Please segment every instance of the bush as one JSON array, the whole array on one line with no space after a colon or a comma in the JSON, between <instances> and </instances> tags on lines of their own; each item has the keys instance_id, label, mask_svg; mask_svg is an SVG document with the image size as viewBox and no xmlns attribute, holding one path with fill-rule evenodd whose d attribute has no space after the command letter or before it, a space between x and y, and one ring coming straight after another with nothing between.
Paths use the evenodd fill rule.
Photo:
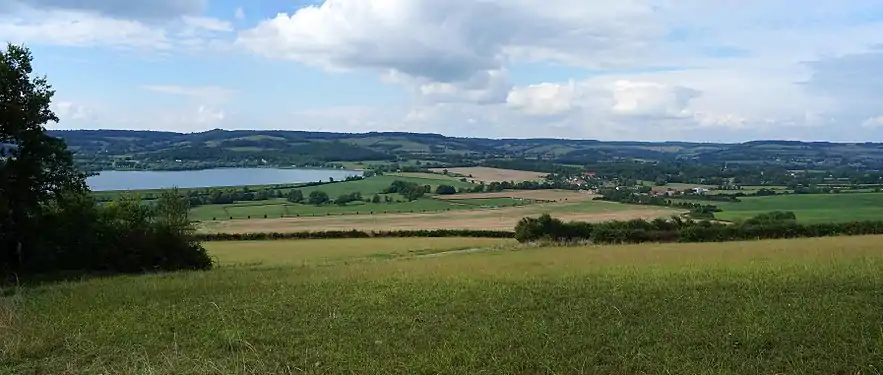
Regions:
<instances>
[{"instance_id":1,"label":"bush","mask_svg":"<svg viewBox=\"0 0 883 375\"><path fill-rule=\"evenodd\" d=\"M64 195L49 205L42 220L46 232L38 252L25 266L25 273L39 274L66 271L120 273L208 269L212 267L212 260L196 238L194 229L187 215L189 209L187 200L173 191L166 191L150 206L141 204L138 198L125 196L106 205L97 205L90 194L76 194Z\"/></svg>"},{"instance_id":2,"label":"bush","mask_svg":"<svg viewBox=\"0 0 883 375\"><path fill-rule=\"evenodd\" d=\"M454 186L446 185L439 185L436 189L436 194L443 195L449 195L456 194L457 190Z\"/></svg>"}]
</instances>

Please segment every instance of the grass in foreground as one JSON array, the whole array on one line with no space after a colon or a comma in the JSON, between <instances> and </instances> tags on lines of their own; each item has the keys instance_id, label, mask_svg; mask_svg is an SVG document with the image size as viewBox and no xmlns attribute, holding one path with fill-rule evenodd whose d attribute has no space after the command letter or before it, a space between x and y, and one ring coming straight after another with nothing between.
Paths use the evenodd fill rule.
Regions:
<instances>
[{"instance_id":1,"label":"grass in foreground","mask_svg":"<svg viewBox=\"0 0 883 375\"><path fill-rule=\"evenodd\" d=\"M713 244L676 244L598 247L540 248L440 256L432 258L358 259L366 253L358 251L351 260L297 265L296 247L282 256L273 255L279 242L241 249L250 254L267 253L269 259L286 257L286 261L261 267L224 266L209 272L120 277L26 288L2 299L0 323L0 373L178 373L182 374L347 373L372 374L452 373L609 374L879 374L883 364L883 261L879 236ZM232 249L214 249L220 257L239 262ZM337 251L365 240L332 244L329 251Z\"/></svg>"}]
</instances>

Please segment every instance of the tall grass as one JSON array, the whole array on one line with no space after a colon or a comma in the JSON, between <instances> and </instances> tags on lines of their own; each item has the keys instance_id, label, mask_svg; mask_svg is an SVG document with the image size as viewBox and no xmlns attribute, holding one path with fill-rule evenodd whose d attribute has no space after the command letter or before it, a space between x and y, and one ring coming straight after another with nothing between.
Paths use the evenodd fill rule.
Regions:
<instances>
[{"instance_id":1,"label":"tall grass","mask_svg":"<svg viewBox=\"0 0 883 375\"><path fill-rule=\"evenodd\" d=\"M883 366L883 252L878 236L703 244L655 244L651 245L525 248L428 258L365 259L362 255L329 263L297 262L297 247L285 256L288 261L249 268L226 266L207 272L115 277L25 288L15 296L16 328L0 332L0 373L229 374L412 374L417 373L482 374L879 374ZM365 247L378 246L385 239L362 242ZM260 247L248 247L242 251L261 253ZM268 246L280 246L281 242L263 242Z\"/></svg>"}]
</instances>

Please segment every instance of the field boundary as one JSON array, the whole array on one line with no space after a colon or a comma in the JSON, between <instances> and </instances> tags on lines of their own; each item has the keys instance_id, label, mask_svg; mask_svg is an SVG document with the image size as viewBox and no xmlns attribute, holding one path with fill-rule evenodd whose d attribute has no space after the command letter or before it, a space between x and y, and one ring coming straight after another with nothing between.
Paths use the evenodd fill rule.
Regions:
<instances>
[{"instance_id":1,"label":"field boundary","mask_svg":"<svg viewBox=\"0 0 883 375\"><path fill-rule=\"evenodd\" d=\"M323 239L366 238L399 238L412 237L435 238L453 237L474 238L515 238L515 232L511 231L487 230L457 230L440 229L436 230L411 230L389 231L364 231L358 230L336 231L290 232L223 233L201 233L195 235L195 240L209 242L236 241L296 240Z\"/></svg>"}]
</instances>

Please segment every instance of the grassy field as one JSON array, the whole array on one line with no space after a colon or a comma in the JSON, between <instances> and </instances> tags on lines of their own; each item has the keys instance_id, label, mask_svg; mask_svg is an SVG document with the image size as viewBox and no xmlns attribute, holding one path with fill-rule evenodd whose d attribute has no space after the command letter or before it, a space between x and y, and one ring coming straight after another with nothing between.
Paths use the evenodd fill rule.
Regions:
<instances>
[{"instance_id":1,"label":"grassy field","mask_svg":"<svg viewBox=\"0 0 883 375\"><path fill-rule=\"evenodd\" d=\"M776 210L783 211L793 211L797 217L799 221L806 223L829 222L843 222L861 220L883 220L883 193L844 193L840 194L785 195L762 197L742 197L738 203L730 203L710 202L721 208L724 212L716 213L715 217L722 220L735 221L743 220L762 213Z\"/></svg>"},{"instance_id":2,"label":"grassy field","mask_svg":"<svg viewBox=\"0 0 883 375\"><path fill-rule=\"evenodd\" d=\"M337 215L376 212L409 212L440 211L470 209L484 206L479 202L456 204L430 199L422 199L406 203L399 194L390 194L391 198L399 202L375 204L371 203L352 204L344 206L330 205L318 206L302 204L292 204L283 199L260 201L239 202L230 204L206 205L196 207L191 211L192 219L202 221L223 220L231 217L241 219L250 218L263 218L265 214L269 219L285 216ZM392 182L399 180L437 187L438 185L445 184L459 188L463 187L468 188L474 184L453 180L446 176L436 176L439 178L427 178L436 175L424 174L427 176L402 176L390 175L376 176L360 180L300 188L305 197L315 190L324 191L333 199L341 195L359 192L367 199L389 187ZM511 198L508 202L497 202L497 204L509 206L525 203Z\"/></svg>"},{"instance_id":3,"label":"grassy field","mask_svg":"<svg viewBox=\"0 0 883 375\"><path fill-rule=\"evenodd\" d=\"M331 204L320 206L290 203L283 199L277 199L266 201L245 202L223 205L210 205L200 206L191 210L191 219L199 221L226 220L232 217L236 219L262 219L266 214L268 218L275 218L297 216L357 215L392 213L413 213L481 209L520 206L532 203L520 199L502 198L444 200L426 198L408 202L394 203L372 203L352 204L341 206Z\"/></svg>"},{"instance_id":4,"label":"grassy field","mask_svg":"<svg viewBox=\"0 0 883 375\"><path fill-rule=\"evenodd\" d=\"M879 374L883 364L883 251L880 236L714 244L673 244L595 247L511 248L502 240L449 239L389 239L207 244L222 265L213 271L105 278L5 290L0 300L0 373L17 374L344 374L418 374ZM440 251L488 247L487 251L440 254Z\"/></svg>"},{"instance_id":5,"label":"grassy field","mask_svg":"<svg viewBox=\"0 0 883 375\"><path fill-rule=\"evenodd\" d=\"M415 177L387 175L381 175L354 181L350 181L332 184L301 188L305 196L315 190L325 191L333 198L343 194L347 194L357 192L361 192L364 196L369 197L374 194L378 194L391 185L394 181L399 180L416 183L422 185L430 185L434 190L437 186L442 184L454 186L456 188L468 188L474 186L473 184L450 179L442 175L437 178Z\"/></svg>"}]
</instances>

